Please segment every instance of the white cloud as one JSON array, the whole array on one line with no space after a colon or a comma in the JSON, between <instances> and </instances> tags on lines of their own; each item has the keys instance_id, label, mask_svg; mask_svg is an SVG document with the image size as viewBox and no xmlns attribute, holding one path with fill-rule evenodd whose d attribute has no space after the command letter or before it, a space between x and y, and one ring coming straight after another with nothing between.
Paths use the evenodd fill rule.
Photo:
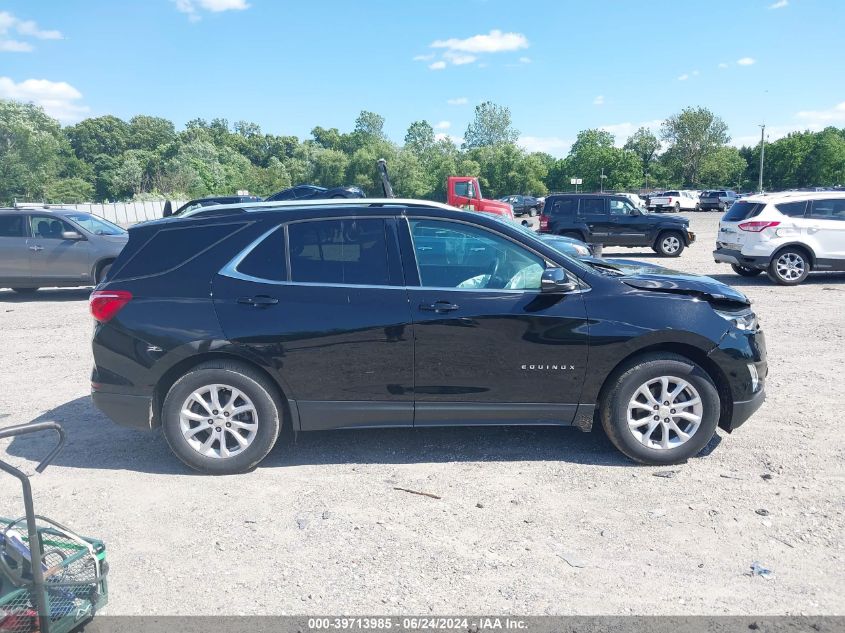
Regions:
<instances>
[{"instance_id":1,"label":"white cloud","mask_svg":"<svg viewBox=\"0 0 845 633\"><path fill-rule=\"evenodd\" d=\"M521 56L518 61L523 64L529 64L533 61L530 57L526 56Z\"/></svg>"},{"instance_id":2,"label":"white cloud","mask_svg":"<svg viewBox=\"0 0 845 633\"><path fill-rule=\"evenodd\" d=\"M676 78L680 81L686 81L689 77L689 75L687 74L683 74Z\"/></svg>"},{"instance_id":3,"label":"white cloud","mask_svg":"<svg viewBox=\"0 0 845 633\"><path fill-rule=\"evenodd\" d=\"M754 58L748 57L744 57L739 59L736 63L739 65L744 66L748 66L752 65L757 62Z\"/></svg>"},{"instance_id":4,"label":"white cloud","mask_svg":"<svg viewBox=\"0 0 845 633\"><path fill-rule=\"evenodd\" d=\"M471 53L494 53L520 50L528 47L529 43L524 34L511 32L507 33L495 29L484 35L480 34L464 39L451 38L446 40L436 40L431 44L431 48L440 48Z\"/></svg>"},{"instance_id":5,"label":"white cloud","mask_svg":"<svg viewBox=\"0 0 845 633\"><path fill-rule=\"evenodd\" d=\"M8 37L11 34L16 34L18 38L44 40L53 40L62 39L62 33L57 30L41 29L35 21L29 20L23 20L6 11L1 11L0 16L0 52L29 52L35 49L30 42Z\"/></svg>"},{"instance_id":6,"label":"white cloud","mask_svg":"<svg viewBox=\"0 0 845 633\"><path fill-rule=\"evenodd\" d=\"M605 99L603 95L599 95L594 98L594 99L592 103L595 105L602 105L605 103Z\"/></svg>"},{"instance_id":7,"label":"white cloud","mask_svg":"<svg viewBox=\"0 0 845 633\"><path fill-rule=\"evenodd\" d=\"M203 10L214 13L218 13L231 10L245 10L251 6L245 0L172 0L178 11L186 14L191 22L195 22L201 19L200 11Z\"/></svg>"},{"instance_id":8,"label":"white cloud","mask_svg":"<svg viewBox=\"0 0 845 633\"><path fill-rule=\"evenodd\" d=\"M727 68L728 68L729 64L725 62L722 62L718 64L718 68L722 69Z\"/></svg>"},{"instance_id":9,"label":"white cloud","mask_svg":"<svg viewBox=\"0 0 845 633\"><path fill-rule=\"evenodd\" d=\"M806 121L813 125L821 126L845 122L845 102L842 102L826 110L811 110L799 111L795 116L802 121Z\"/></svg>"},{"instance_id":10,"label":"white cloud","mask_svg":"<svg viewBox=\"0 0 845 633\"><path fill-rule=\"evenodd\" d=\"M517 142L519 146L529 152L544 152L559 157L563 157L568 153L573 141L572 139L566 139L554 136L543 137L526 135L520 137Z\"/></svg>"},{"instance_id":11,"label":"white cloud","mask_svg":"<svg viewBox=\"0 0 845 633\"><path fill-rule=\"evenodd\" d=\"M700 74L699 71L700 70L693 70L691 74L694 76L698 76Z\"/></svg>"},{"instance_id":12,"label":"white cloud","mask_svg":"<svg viewBox=\"0 0 845 633\"><path fill-rule=\"evenodd\" d=\"M29 79L18 83L7 77L0 77L0 98L10 99L27 102L32 102L43 107L47 113L63 122L72 122L83 118L90 109L79 102L83 95L76 88L66 82L55 82L44 79Z\"/></svg>"},{"instance_id":13,"label":"white cloud","mask_svg":"<svg viewBox=\"0 0 845 633\"><path fill-rule=\"evenodd\" d=\"M609 132L614 135L616 146L621 147L626 141L628 137L641 127L644 127L656 133L659 129L663 121L661 118L637 123L627 122L615 124L602 125L599 129Z\"/></svg>"},{"instance_id":14,"label":"white cloud","mask_svg":"<svg viewBox=\"0 0 845 633\"><path fill-rule=\"evenodd\" d=\"M464 137L454 136L443 132L435 134L435 141L448 140L459 147L464 141Z\"/></svg>"},{"instance_id":15,"label":"white cloud","mask_svg":"<svg viewBox=\"0 0 845 633\"><path fill-rule=\"evenodd\" d=\"M473 55L451 51L452 50L444 52L443 58L454 65L463 65L472 63L476 61L477 57Z\"/></svg>"},{"instance_id":16,"label":"white cloud","mask_svg":"<svg viewBox=\"0 0 845 633\"><path fill-rule=\"evenodd\" d=\"M429 65L428 68L432 70L441 70L446 68L446 62L444 61L438 61Z\"/></svg>"},{"instance_id":17,"label":"white cloud","mask_svg":"<svg viewBox=\"0 0 845 633\"><path fill-rule=\"evenodd\" d=\"M434 125L434 129L441 130L446 130L450 128L451 126L451 122L447 120L444 120L439 122Z\"/></svg>"},{"instance_id":18,"label":"white cloud","mask_svg":"<svg viewBox=\"0 0 845 633\"><path fill-rule=\"evenodd\" d=\"M769 9L779 9L788 6L788 0L779 0L768 6Z\"/></svg>"},{"instance_id":19,"label":"white cloud","mask_svg":"<svg viewBox=\"0 0 845 633\"><path fill-rule=\"evenodd\" d=\"M435 56L436 55L432 53L432 54L421 55L417 55L413 57L413 61L428 61L432 60Z\"/></svg>"},{"instance_id":20,"label":"white cloud","mask_svg":"<svg viewBox=\"0 0 845 633\"><path fill-rule=\"evenodd\" d=\"M448 99L447 102L448 105L458 106L461 105L466 105L468 102L468 98L464 97L460 97L458 98Z\"/></svg>"}]
</instances>

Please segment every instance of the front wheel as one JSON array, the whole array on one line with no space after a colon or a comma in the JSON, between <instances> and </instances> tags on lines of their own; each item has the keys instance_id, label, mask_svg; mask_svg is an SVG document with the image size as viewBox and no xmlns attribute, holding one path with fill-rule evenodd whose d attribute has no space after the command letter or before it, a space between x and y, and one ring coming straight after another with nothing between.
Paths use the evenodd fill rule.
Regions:
<instances>
[{"instance_id":1,"label":"front wheel","mask_svg":"<svg viewBox=\"0 0 845 633\"><path fill-rule=\"evenodd\" d=\"M680 233L673 231L669 231L660 234L656 243L654 249L658 254L664 257L677 257L682 253L685 248L683 238Z\"/></svg>"},{"instance_id":2,"label":"front wheel","mask_svg":"<svg viewBox=\"0 0 845 633\"><path fill-rule=\"evenodd\" d=\"M708 443L715 433L719 418L721 405L718 392L711 378L703 368L685 357L669 353L662 353L644 356L629 363L610 378L613 382L601 405L601 419L604 430L616 448L630 458L643 464L662 465L681 463L698 454Z\"/></svg>"},{"instance_id":3,"label":"front wheel","mask_svg":"<svg viewBox=\"0 0 845 633\"><path fill-rule=\"evenodd\" d=\"M735 273L741 276L746 277L754 277L762 273L763 269L751 268L735 264L731 264L731 267Z\"/></svg>"},{"instance_id":4,"label":"front wheel","mask_svg":"<svg viewBox=\"0 0 845 633\"><path fill-rule=\"evenodd\" d=\"M529 217L535 217L538 213L538 209L535 207L531 207L528 213Z\"/></svg>"},{"instance_id":5,"label":"front wheel","mask_svg":"<svg viewBox=\"0 0 845 633\"><path fill-rule=\"evenodd\" d=\"M767 274L771 280L780 285L792 286L797 285L804 281L808 275L811 267L809 259L804 251L792 248L787 248L777 253L772 259L767 270Z\"/></svg>"},{"instance_id":6,"label":"front wheel","mask_svg":"<svg viewBox=\"0 0 845 633\"><path fill-rule=\"evenodd\" d=\"M193 469L210 474L233 474L245 472L255 467L271 450L279 435L281 414L272 383L262 374L246 365L228 361L212 361L198 366L187 373L173 385L166 396L162 410L162 425L166 440L178 458Z\"/></svg>"},{"instance_id":7,"label":"front wheel","mask_svg":"<svg viewBox=\"0 0 845 633\"><path fill-rule=\"evenodd\" d=\"M681 209L681 206L679 202L676 202L674 206L674 211L675 213L679 213Z\"/></svg>"}]
</instances>

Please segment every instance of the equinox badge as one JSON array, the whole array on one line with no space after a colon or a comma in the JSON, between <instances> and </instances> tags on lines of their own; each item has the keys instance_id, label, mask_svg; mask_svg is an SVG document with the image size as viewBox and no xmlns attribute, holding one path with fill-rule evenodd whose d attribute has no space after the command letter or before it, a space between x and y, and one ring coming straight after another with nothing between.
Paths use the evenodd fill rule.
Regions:
<instances>
[{"instance_id":1,"label":"equinox badge","mask_svg":"<svg viewBox=\"0 0 845 633\"><path fill-rule=\"evenodd\" d=\"M560 371L573 370L575 369L574 365L558 364L521 364L521 369L525 371Z\"/></svg>"}]
</instances>

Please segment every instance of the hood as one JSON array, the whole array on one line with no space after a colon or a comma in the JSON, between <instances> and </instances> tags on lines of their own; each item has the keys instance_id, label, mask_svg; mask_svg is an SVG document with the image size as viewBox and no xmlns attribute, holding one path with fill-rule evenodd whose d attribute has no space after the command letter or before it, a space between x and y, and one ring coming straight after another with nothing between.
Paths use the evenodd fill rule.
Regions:
<instances>
[{"instance_id":1,"label":"hood","mask_svg":"<svg viewBox=\"0 0 845 633\"><path fill-rule=\"evenodd\" d=\"M709 277L675 271L661 268L660 272L644 270L620 279L624 283L635 288L652 291L697 296L709 301L725 302L747 306L752 302L742 293L730 286Z\"/></svg>"},{"instance_id":2,"label":"hood","mask_svg":"<svg viewBox=\"0 0 845 633\"><path fill-rule=\"evenodd\" d=\"M679 225L688 226L689 224L689 219L685 217L681 216L675 216L663 214L657 214L649 213L648 215L658 219L661 224L675 224Z\"/></svg>"},{"instance_id":3,"label":"hood","mask_svg":"<svg viewBox=\"0 0 845 633\"><path fill-rule=\"evenodd\" d=\"M508 203L495 200L487 199L483 199L479 202L487 209L500 209L504 211L512 211L512 205Z\"/></svg>"}]
</instances>

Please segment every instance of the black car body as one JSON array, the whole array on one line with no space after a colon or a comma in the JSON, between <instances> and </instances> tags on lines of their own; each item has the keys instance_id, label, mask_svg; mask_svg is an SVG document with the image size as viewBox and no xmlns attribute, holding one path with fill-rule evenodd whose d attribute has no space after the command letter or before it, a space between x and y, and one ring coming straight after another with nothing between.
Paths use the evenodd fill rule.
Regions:
<instances>
[{"instance_id":1,"label":"black car body","mask_svg":"<svg viewBox=\"0 0 845 633\"><path fill-rule=\"evenodd\" d=\"M710 190L702 192L700 199L700 210L714 210L725 211L740 197L733 190Z\"/></svg>"},{"instance_id":2,"label":"black car body","mask_svg":"<svg viewBox=\"0 0 845 633\"><path fill-rule=\"evenodd\" d=\"M302 184L278 192L266 198L266 201L287 201L321 199L360 198L366 197L363 190L355 186L347 186L328 188L312 185L308 185Z\"/></svg>"},{"instance_id":3,"label":"black car body","mask_svg":"<svg viewBox=\"0 0 845 633\"><path fill-rule=\"evenodd\" d=\"M765 344L745 295L707 277L615 267L611 262L580 263L519 229L488 217L422 201L413 204L387 200L284 206L284 212L263 207L227 216L159 220L130 229L130 240L106 281L90 297L94 317L92 390L95 404L116 422L142 430L161 426L174 452L192 467L215 474L250 469L270 451L282 422L297 431L363 427L422 427L448 425L573 425L585 431L600 420L618 447L634 459L651 463L674 463L700 451L718 426L730 431L743 423L764 400ZM633 404L635 417L645 415L640 438L624 436L624 401L642 379L659 399L663 372L700 393L674 406L700 407L700 432L682 441L669 430L657 440L651 414L670 416L669 405Z\"/></svg>"},{"instance_id":4,"label":"black car body","mask_svg":"<svg viewBox=\"0 0 845 633\"><path fill-rule=\"evenodd\" d=\"M514 215L518 216L525 215L533 217L539 214L542 209L543 205L538 199L532 196L522 195L510 195L498 199L512 205Z\"/></svg>"},{"instance_id":5,"label":"black car body","mask_svg":"<svg viewBox=\"0 0 845 633\"><path fill-rule=\"evenodd\" d=\"M259 202L263 200L260 196L245 195L235 195L231 196L211 196L199 199L189 201L178 208L172 215L178 215L192 212L196 213L198 209L212 206L245 203Z\"/></svg>"},{"instance_id":6,"label":"black car body","mask_svg":"<svg viewBox=\"0 0 845 633\"><path fill-rule=\"evenodd\" d=\"M597 243L609 246L638 247L650 247L663 256L677 256L695 240L695 234L689 230L689 221L686 217L658 215L644 212L636 207L625 196L610 194L559 194L547 197L540 221L540 232L573 237L589 243Z\"/></svg>"}]
</instances>

